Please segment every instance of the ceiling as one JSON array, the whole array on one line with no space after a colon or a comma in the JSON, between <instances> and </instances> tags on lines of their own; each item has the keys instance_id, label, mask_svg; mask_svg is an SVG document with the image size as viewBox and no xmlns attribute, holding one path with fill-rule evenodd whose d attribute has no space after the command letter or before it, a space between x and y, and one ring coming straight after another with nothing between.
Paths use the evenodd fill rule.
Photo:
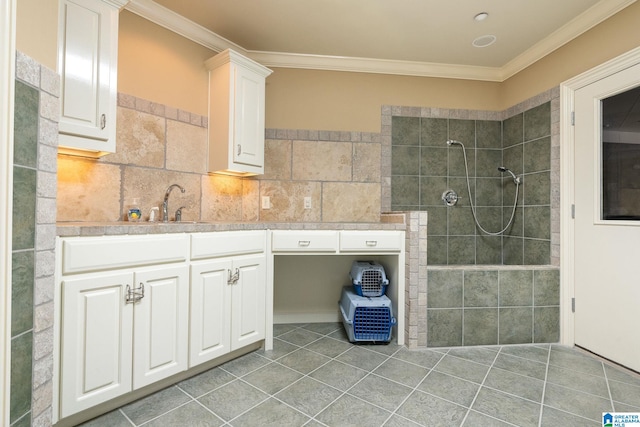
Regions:
<instances>
[{"instance_id":1,"label":"ceiling","mask_svg":"<svg viewBox=\"0 0 640 427\"><path fill-rule=\"evenodd\" d=\"M126 8L217 51L231 47L268 66L325 69L413 75L440 76L502 81L629 5L636 0L268 0L132 0ZM496 42L486 47L475 47L471 44L477 37L496 36ZM488 19L478 22L473 17L482 11L488 13Z\"/></svg>"}]
</instances>

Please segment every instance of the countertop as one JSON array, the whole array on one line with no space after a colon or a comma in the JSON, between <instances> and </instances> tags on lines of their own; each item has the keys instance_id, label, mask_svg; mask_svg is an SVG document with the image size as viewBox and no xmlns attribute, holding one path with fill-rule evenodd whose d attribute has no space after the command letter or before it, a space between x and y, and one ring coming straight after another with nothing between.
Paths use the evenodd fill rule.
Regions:
<instances>
[{"instance_id":1,"label":"countertop","mask_svg":"<svg viewBox=\"0 0 640 427\"><path fill-rule=\"evenodd\" d=\"M57 222L57 235L61 237L110 235L127 235L204 232L246 230L378 230L406 230L404 214L400 213L381 214L381 221L374 223L341 223L283 222L189 222L191 221L165 223L159 222Z\"/></svg>"}]
</instances>

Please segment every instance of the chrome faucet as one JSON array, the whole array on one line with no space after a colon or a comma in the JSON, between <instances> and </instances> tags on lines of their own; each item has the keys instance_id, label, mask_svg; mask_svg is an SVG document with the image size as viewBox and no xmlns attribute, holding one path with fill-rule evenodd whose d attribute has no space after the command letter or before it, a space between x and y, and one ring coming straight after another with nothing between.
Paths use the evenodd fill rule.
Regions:
<instances>
[{"instance_id":1,"label":"chrome faucet","mask_svg":"<svg viewBox=\"0 0 640 427\"><path fill-rule=\"evenodd\" d=\"M176 187L180 189L182 193L185 193L185 189L179 185L177 184L171 184L167 189L164 197L163 206L162 204L163 222L166 222L165 223L169 221L168 210L168 202L169 196L173 188Z\"/></svg>"}]
</instances>

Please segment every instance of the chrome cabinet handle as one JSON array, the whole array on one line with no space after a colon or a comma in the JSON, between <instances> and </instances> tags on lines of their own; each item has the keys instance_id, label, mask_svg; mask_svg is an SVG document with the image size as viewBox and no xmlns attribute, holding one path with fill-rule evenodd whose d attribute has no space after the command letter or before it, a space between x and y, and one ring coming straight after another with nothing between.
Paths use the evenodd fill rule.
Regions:
<instances>
[{"instance_id":1,"label":"chrome cabinet handle","mask_svg":"<svg viewBox=\"0 0 640 427\"><path fill-rule=\"evenodd\" d=\"M105 129L106 125L106 115L104 114L102 114L100 118L100 123L101 129Z\"/></svg>"},{"instance_id":2,"label":"chrome cabinet handle","mask_svg":"<svg viewBox=\"0 0 640 427\"><path fill-rule=\"evenodd\" d=\"M242 154L241 148L241 144L238 144L237 147L237 154L238 156Z\"/></svg>"},{"instance_id":3,"label":"chrome cabinet handle","mask_svg":"<svg viewBox=\"0 0 640 427\"><path fill-rule=\"evenodd\" d=\"M135 303L140 301L144 296L144 285L141 281L140 287L132 289L127 283L126 288L125 303Z\"/></svg>"},{"instance_id":4,"label":"chrome cabinet handle","mask_svg":"<svg viewBox=\"0 0 640 427\"><path fill-rule=\"evenodd\" d=\"M310 241L308 240L302 240L298 241L298 246L304 247L308 247L310 245Z\"/></svg>"},{"instance_id":5,"label":"chrome cabinet handle","mask_svg":"<svg viewBox=\"0 0 640 427\"><path fill-rule=\"evenodd\" d=\"M375 240L368 240L365 242L367 246L377 246L377 241Z\"/></svg>"},{"instance_id":6,"label":"chrome cabinet handle","mask_svg":"<svg viewBox=\"0 0 640 427\"><path fill-rule=\"evenodd\" d=\"M239 280L239 268L236 268L234 273L232 275L232 273L230 269L228 269L228 284L232 285L237 283Z\"/></svg>"}]
</instances>

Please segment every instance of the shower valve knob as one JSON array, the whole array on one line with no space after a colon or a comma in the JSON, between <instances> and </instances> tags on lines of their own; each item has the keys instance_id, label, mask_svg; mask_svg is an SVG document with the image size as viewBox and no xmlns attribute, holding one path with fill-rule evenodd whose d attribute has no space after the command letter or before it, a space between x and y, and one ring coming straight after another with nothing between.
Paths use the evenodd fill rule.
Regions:
<instances>
[{"instance_id":1,"label":"shower valve knob","mask_svg":"<svg viewBox=\"0 0 640 427\"><path fill-rule=\"evenodd\" d=\"M452 206L456 205L457 201L459 200L459 196L457 194L454 190L446 190L442 195L442 199L447 206Z\"/></svg>"}]
</instances>

